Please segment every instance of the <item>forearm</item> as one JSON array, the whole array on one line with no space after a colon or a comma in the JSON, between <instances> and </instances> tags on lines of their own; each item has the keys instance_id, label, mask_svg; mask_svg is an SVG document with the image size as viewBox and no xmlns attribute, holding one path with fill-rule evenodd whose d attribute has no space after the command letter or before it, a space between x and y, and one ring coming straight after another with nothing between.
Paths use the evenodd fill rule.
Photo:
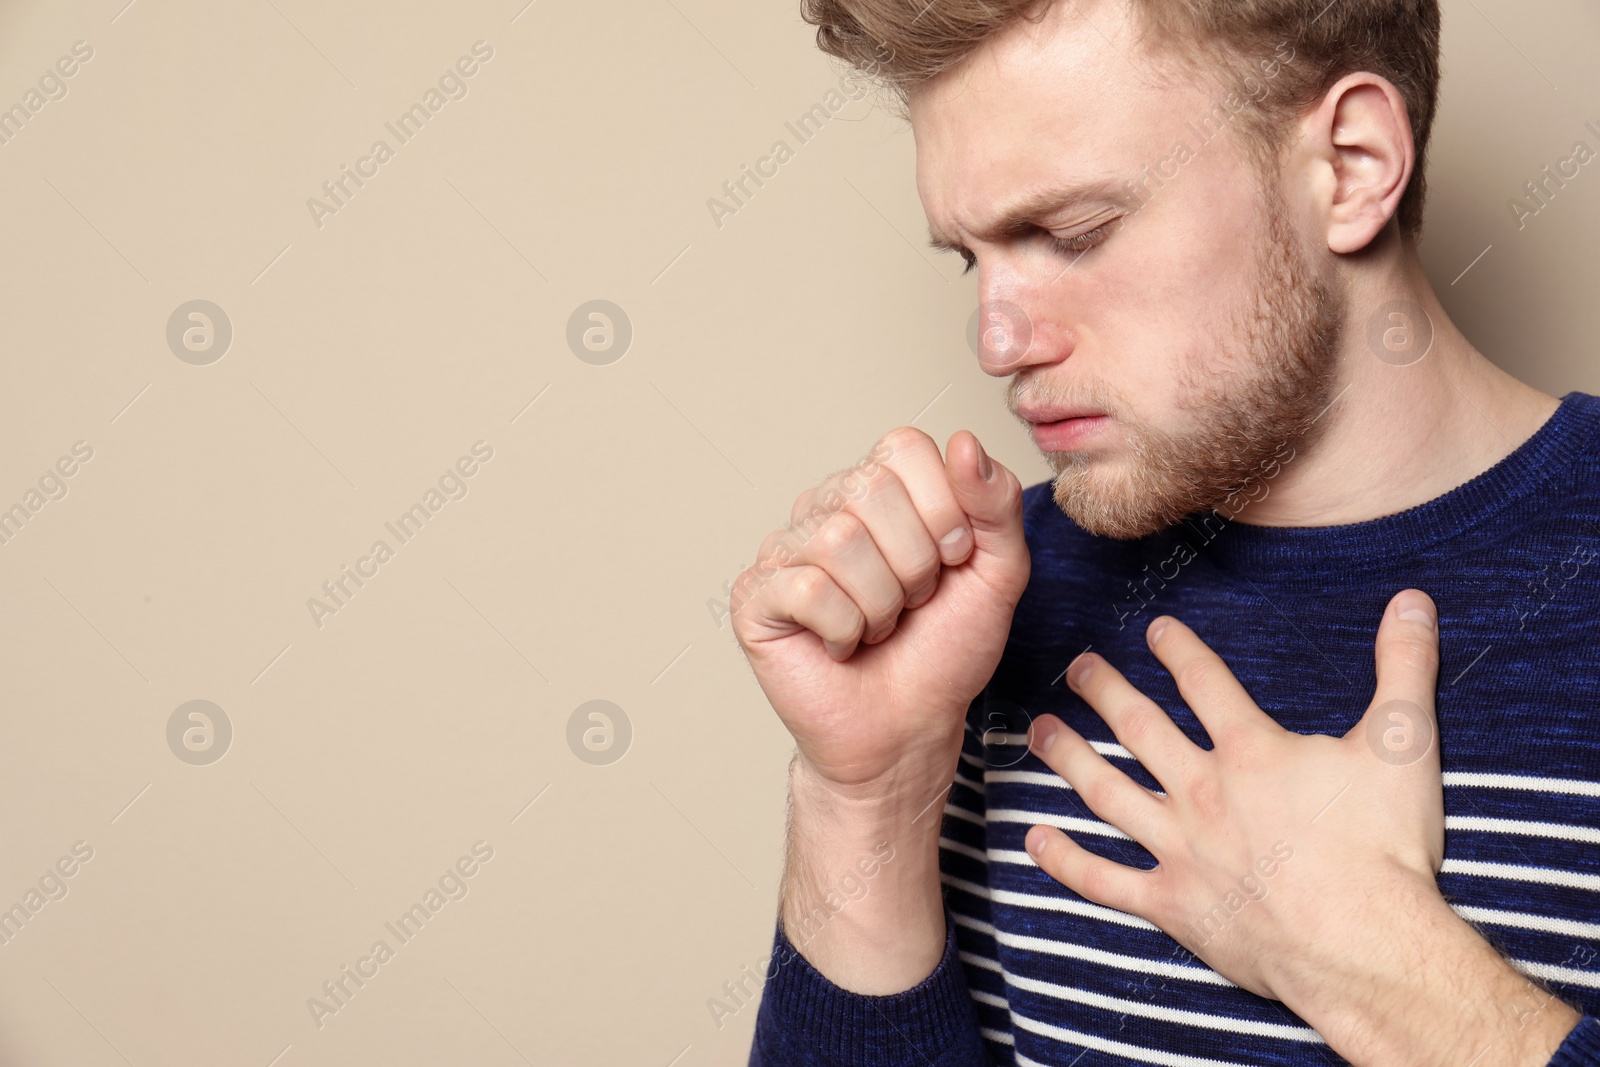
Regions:
<instances>
[{"instance_id":1,"label":"forearm","mask_svg":"<svg viewBox=\"0 0 1600 1067\"><path fill-rule=\"evenodd\" d=\"M943 815L943 797L953 777L960 738L945 758L939 753L920 773L903 775L870 789L841 792L814 779L799 758L791 768L790 834L772 965L762 999L750 1061L751 1067L880 1067L888 1063L935 1067L990 1067L940 887L937 842Z\"/></svg>"},{"instance_id":2,"label":"forearm","mask_svg":"<svg viewBox=\"0 0 1600 1067\"><path fill-rule=\"evenodd\" d=\"M1307 966L1308 961L1286 961L1281 989L1285 1002L1321 1033L1333 1048L1354 1064L1415 1067L1544 1067L1578 1021L1578 1013L1511 967L1473 927L1456 915L1427 880L1399 876L1384 892L1371 894L1362 906L1371 910L1371 928L1389 931L1383 954L1356 961L1352 955ZM1396 914L1408 916L1406 922L1393 922Z\"/></svg>"},{"instance_id":3,"label":"forearm","mask_svg":"<svg viewBox=\"0 0 1600 1067\"><path fill-rule=\"evenodd\" d=\"M881 996L908 990L928 977L943 956L946 934L938 862L938 837L943 814L942 794L953 778L956 751L952 748L947 775L937 767L849 796L818 780L799 757L790 767L790 823L779 913L786 936L824 977L847 992Z\"/></svg>"}]
</instances>

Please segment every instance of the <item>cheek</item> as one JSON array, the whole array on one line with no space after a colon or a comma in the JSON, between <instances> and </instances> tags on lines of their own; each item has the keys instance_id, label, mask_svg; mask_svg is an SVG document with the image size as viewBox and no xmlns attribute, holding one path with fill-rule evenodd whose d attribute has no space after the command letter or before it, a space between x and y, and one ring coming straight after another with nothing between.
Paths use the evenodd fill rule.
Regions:
<instances>
[{"instance_id":1,"label":"cheek","mask_svg":"<svg viewBox=\"0 0 1600 1067\"><path fill-rule=\"evenodd\" d=\"M1170 283L1165 296L1168 306L1179 309L1197 331L1203 327L1216 341L1229 341L1251 314L1259 292L1258 262L1266 235L1266 220L1251 165L1229 157L1215 144L1194 161L1175 185L1168 224L1160 228L1169 233L1164 279Z\"/></svg>"},{"instance_id":2,"label":"cheek","mask_svg":"<svg viewBox=\"0 0 1600 1067\"><path fill-rule=\"evenodd\" d=\"M1174 430L1172 413L1183 406L1192 383L1215 351L1208 341L1224 329L1224 316L1218 314L1218 297L1191 272L1189 262L1165 249L1134 256L1131 247L1125 260L1096 271L1091 283L1087 275L1065 302L1077 309L1074 326L1076 345L1064 368L1066 381L1097 381L1121 403L1133 420L1158 429Z\"/></svg>"},{"instance_id":3,"label":"cheek","mask_svg":"<svg viewBox=\"0 0 1600 1067\"><path fill-rule=\"evenodd\" d=\"M1250 202L1239 203L1239 186L1202 171L1198 159L1164 190L1171 195L1166 202L1153 201L1124 234L1128 241L1081 283L1076 299L1085 312L1085 333L1096 341L1078 354L1094 353L1093 368L1141 418L1158 427L1173 428L1172 414L1185 406L1197 381L1238 366L1248 357L1246 329L1257 301L1256 235L1260 224Z\"/></svg>"}]
</instances>

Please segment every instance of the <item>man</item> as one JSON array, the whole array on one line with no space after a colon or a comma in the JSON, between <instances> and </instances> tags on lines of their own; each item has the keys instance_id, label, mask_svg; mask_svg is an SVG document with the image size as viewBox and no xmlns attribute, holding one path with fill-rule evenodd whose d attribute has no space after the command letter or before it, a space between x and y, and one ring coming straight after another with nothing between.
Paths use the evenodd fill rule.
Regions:
<instances>
[{"instance_id":1,"label":"man","mask_svg":"<svg viewBox=\"0 0 1600 1067\"><path fill-rule=\"evenodd\" d=\"M908 427L887 434L866 464L803 495L734 587L734 629L764 691L797 741L779 922L751 1059L752 1064L1291 1064L1600 1064L1600 612L1600 401L1546 396L1494 368L1448 321L1419 264L1424 155L1436 97L1439 15L1434 0L1056 0L806 0L821 45L902 91L917 142L917 184L935 240L979 270L986 372L1013 376L1008 400L1057 474L1027 490L963 431L946 448Z\"/></svg>"}]
</instances>

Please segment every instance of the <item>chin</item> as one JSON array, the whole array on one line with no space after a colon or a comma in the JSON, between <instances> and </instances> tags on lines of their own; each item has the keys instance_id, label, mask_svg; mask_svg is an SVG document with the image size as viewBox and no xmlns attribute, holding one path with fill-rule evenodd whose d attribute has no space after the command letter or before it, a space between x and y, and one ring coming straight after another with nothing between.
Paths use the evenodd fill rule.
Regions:
<instances>
[{"instance_id":1,"label":"chin","mask_svg":"<svg viewBox=\"0 0 1600 1067\"><path fill-rule=\"evenodd\" d=\"M1119 540L1131 540L1153 535L1208 505L1195 493L1176 485L1161 485L1129 473L1126 463L1110 459L1093 459L1078 453L1056 453L1048 456L1057 473L1052 486L1053 498L1062 512L1087 533Z\"/></svg>"}]
</instances>

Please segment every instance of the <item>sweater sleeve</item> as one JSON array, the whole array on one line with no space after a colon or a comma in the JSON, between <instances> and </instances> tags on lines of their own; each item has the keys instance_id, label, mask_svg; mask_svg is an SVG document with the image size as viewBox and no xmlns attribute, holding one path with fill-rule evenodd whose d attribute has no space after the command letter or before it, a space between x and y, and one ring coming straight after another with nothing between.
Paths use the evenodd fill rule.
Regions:
<instances>
[{"instance_id":1,"label":"sweater sleeve","mask_svg":"<svg viewBox=\"0 0 1600 1067\"><path fill-rule=\"evenodd\" d=\"M943 955L933 972L918 985L901 993L879 996L855 994L835 985L813 967L788 940L779 921L758 1013L749 1067L990 1067L956 947L955 925L945 907L946 939Z\"/></svg>"},{"instance_id":2,"label":"sweater sleeve","mask_svg":"<svg viewBox=\"0 0 1600 1067\"><path fill-rule=\"evenodd\" d=\"M1593 1016L1584 1016L1556 1052L1548 1067L1600 1067L1600 1021Z\"/></svg>"}]
</instances>

